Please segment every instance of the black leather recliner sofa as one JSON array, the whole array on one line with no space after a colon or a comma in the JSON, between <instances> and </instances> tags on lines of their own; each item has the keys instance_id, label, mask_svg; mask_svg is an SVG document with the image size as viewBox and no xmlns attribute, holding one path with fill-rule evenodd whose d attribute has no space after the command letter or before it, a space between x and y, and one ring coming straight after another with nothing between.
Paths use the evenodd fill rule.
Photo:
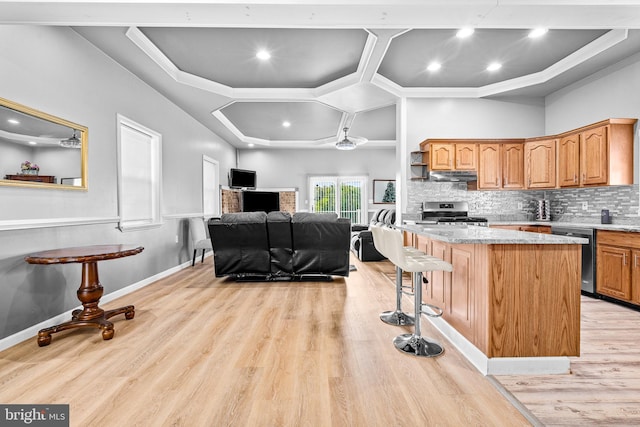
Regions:
<instances>
[{"instance_id":1,"label":"black leather recliner sofa","mask_svg":"<svg viewBox=\"0 0 640 427\"><path fill-rule=\"evenodd\" d=\"M349 276L349 244L351 225L349 219L339 218L333 213L296 213L292 216L285 212L245 212L224 214L219 218L211 219L208 223L213 248L215 272L216 277L230 276L238 280L304 280L302 279L336 276Z\"/></svg>"},{"instance_id":2,"label":"black leather recliner sofa","mask_svg":"<svg viewBox=\"0 0 640 427\"><path fill-rule=\"evenodd\" d=\"M382 225L391 226L395 225L395 220L396 214L395 209L380 209L373 214L369 226L358 226L354 225L352 228L351 247L352 252L363 262L370 261L378 261L386 259L374 246L372 233L369 229L370 225Z\"/></svg>"}]
</instances>

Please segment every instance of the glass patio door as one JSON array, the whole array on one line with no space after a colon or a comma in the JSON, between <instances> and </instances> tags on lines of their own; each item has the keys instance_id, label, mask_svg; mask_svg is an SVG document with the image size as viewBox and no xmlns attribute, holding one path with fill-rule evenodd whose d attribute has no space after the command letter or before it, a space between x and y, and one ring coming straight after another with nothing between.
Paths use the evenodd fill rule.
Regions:
<instances>
[{"instance_id":1,"label":"glass patio door","mask_svg":"<svg viewBox=\"0 0 640 427\"><path fill-rule=\"evenodd\" d=\"M310 191L311 201L310 212L334 212L340 217L349 218L352 223L363 224L367 223L366 189L367 177L359 176L316 176L310 178Z\"/></svg>"}]
</instances>

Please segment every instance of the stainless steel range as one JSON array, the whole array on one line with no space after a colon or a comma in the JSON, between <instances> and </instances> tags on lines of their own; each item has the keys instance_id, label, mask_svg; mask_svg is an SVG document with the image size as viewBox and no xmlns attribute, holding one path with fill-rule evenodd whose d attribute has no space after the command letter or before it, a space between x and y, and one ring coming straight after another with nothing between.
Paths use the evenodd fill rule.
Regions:
<instances>
[{"instance_id":1,"label":"stainless steel range","mask_svg":"<svg viewBox=\"0 0 640 427\"><path fill-rule=\"evenodd\" d=\"M466 225L487 226L487 219L479 217L468 217L468 202L454 201L456 202L423 202L423 206L421 216L421 220L417 223L426 224L453 225Z\"/></svg>"}]
</instances>

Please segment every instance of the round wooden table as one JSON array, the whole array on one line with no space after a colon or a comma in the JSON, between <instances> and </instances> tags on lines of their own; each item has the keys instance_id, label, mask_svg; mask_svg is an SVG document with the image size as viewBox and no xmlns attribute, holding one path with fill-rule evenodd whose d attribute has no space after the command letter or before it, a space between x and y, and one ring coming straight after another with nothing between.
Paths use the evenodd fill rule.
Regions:
<instances>
[{"instance_id":1,"label":"round wooden table","mask_svg":"<svg viewBox=\"0 0 640 427\"><path fill-rule=\"evenodd\" d=\"M106 311L99 307L99 301L103 294L103 288L98 279L98 261L120 258L135 255L143 251L144 247L133 245L95 245L90 246L66 248L39 252L25 257L25 261L31 264L53 264L82 263L82 280L77 295L83 306L82 310L78 309L73 311L71 320L55 326L39 330L37 341L39 346L45 346L51 343L51 334L70 329L85 327L96 327L101 329L103 339L108 340L114 337L114 326L108 319L116 315L124 313L127 320L134 319L135 309L132 305Z\"/></svg>"}]
</instances>

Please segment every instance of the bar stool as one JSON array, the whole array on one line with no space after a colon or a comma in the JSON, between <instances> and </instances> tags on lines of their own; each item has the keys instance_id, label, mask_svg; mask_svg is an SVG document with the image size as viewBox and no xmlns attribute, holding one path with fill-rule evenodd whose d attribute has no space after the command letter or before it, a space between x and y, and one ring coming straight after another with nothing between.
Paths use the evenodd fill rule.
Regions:
<instances>
[{"instance_id":1,"label":"bar stool","mask_svg":"<svg viewBox=\"0 0 640 427\"><path fill-rule=\"evenodd\" d=\"M391 311L386 311L380 314L380 319L387 324L399 326L404 325L410 326L414 324L414 317L411 315L403 312L401 306L401 301L404 287L402 284L402 269L397 265L395 265L396 271L396 309ZM386 241L383 236L383 228L389 228L382 226L374 225L370 227L375 247L381 254L388 258L389 258L387 245L385 243Z\"/></svg>"},{"instance_id":2,"label":"bar stool","mask_svg":"<svg viewBox=\"0 0 640 427\"><path fill-rule=\"evenodd\" d=\"M399 351L421 357L436 357L444 352L442 345L429 341L421 336L421 328L420 317L423 313L431 317L440 317L443 313L441 309L435 306L422 303L422 271L446 271L450 272L454 269L451 264L433 256L410 256L408 251L403 246L402 233L398 230L388 228L382 230L383 245L388 251L388 259L401 269L412 273L412 279L414 286L415 329L413 334L403 334L396 337L393 342L395 346ZM434 310L435 314L421 311L424 305Z\"/></svg>"}]
</instances>

